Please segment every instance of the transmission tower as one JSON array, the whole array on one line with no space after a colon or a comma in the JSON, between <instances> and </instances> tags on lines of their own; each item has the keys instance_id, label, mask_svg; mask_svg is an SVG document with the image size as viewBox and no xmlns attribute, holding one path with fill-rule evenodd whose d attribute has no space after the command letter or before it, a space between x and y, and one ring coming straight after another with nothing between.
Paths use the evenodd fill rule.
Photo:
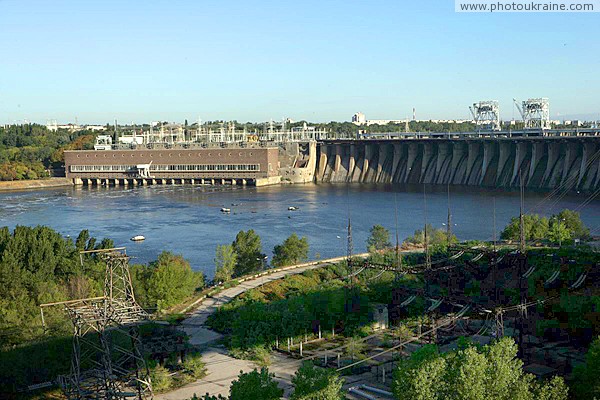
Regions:
<instances>
[{"instance_id":1,"label":"transmission tower","mask_svg":"<svg viewBox=\"0 0 600 400\"><path fill-rule=\"evenodd\" d=\"M43 324L44 320L43 308L50 306L62 306L70 317L74 328L71 370L69 375L59 377L58 381L68 400L101 399L119 400L135 398L139 400L153 398L150 376L144 357L142 343L139 333L139 325L148 320L148 314L139 306L135 300L129 269L129 259L124 248L85 251L80 254L95 253L106 262L104 288L103 296L41 305ZM82 371L82 365L91 365L91 369ZM125 340L116 341L117 334Z\"/></svg>"}]
</instances>

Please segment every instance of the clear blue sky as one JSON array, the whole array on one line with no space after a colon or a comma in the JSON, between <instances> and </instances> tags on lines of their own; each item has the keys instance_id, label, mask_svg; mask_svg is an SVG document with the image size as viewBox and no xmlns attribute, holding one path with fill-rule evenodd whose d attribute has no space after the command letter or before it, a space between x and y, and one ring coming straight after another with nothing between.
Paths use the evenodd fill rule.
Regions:
<instances>
[{"instance_id":1,"label":"clear blue sky","mask_svg":"<svg viewBox=\"0 0 600 400\"><path fill-rule=\"evenodd\" d=\"M468 116L468 105L478 100L499 99L505 120L513 116L512 98L550 97L552 117L582 115L600 118L600 14L456 14L453 1L327 1L249 1L208 0L134 1L62 1L0 0L0 123L26 119L44 123L51 118L60 122L103 123L117 118L121 122L160 120L232 119L258 121L286 117L316 121L348 120L355 111L363 111L369 119L409 117L416 106L417 118L455 118Z\"/></svg>"}]
</instances>

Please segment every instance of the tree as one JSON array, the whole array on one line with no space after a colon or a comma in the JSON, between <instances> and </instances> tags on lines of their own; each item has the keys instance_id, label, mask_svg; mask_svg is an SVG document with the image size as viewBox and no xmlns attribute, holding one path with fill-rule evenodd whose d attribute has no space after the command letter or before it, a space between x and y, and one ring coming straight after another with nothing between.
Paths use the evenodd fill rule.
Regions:
<instances>
[{"instance_id":1,"label":"tree","mask_svg":"<svg viewBox=\"0 0 600 400\"><path fill-rule=\"evenodd\" d=\"M312 362L304 362L292 379L292 383L294 386L294 390L290 398L292 400L340 400L345 398L342 389L343 382L338 373L331 369L316 368Z\"/></svg>"},{"instance_id":2,"label":"tree","mask_svg":"<svg viewBox=\"0 0 600 400\"><path fill-rule=\"evenodd\" d=\"M394 374L393 389L394 396L398 399L417 399L430 400L453 399L457 400L488 399L508 400L512 399L531 400L537 399L552 400L567 400L569 391L562 378L557 378L545 383L536 383L533 375L524 373L522 361L517 358L517 346L511 338L503 338L494 344L480 348L472 346L468 346L451 353L440 354L435 346L427 345L413 353L409 359L402 361Z\"/></svg>"},{"instance_id":3,"label":"tree","mask_svg":"<svg viewBox=\"0 0 600 400\"><path fill-rule=\"evenodd\" d=\"M576 398L587 399L600 398L600 335L592 343L586 355L586 360L585 364L578 366L574 369L574 391L576 395Z\"/></svg>"},{"instance_id":4,"label":"tree","mask_svg":"<svg viewBox=\"0 0 600 400\"><path fill-rule=\"evenodd\" d=\"M381 225L375 224L370 230L370 235L367 241L367 248L369 252L374 252L378 250L383 250L387 248L391 247L390 239L390 234L388 230Z\"/></svg>"},{"instance_id":5,"label":"tree","mask_svg":"<svg viewBox=\"0 0 600 400\"><path fill-rule=\"evenodd\" d=\"M590 235L590 230L585 226L580 217L580 213L572 210L565 209L555 216L556 218L564 223L567 229L570 233L570 238L584 239L588 239Z\"/></svg>"},{"instance_id":6,"label":"tree","mask_svg":"<svg viewBox=\"0 0 600 400\"><path fill-rule=\"evenodd\" d=\"M251 229L247 231L240 231L237 235L232 245L235 252L238 256L234 274L236 276L240 276L252 273L262 269L263 261L265 256L262 252L261 238Z\"/></svg>"},{"instance_id":7,"label":"tree","mask_svg":"<svg viewBox=\"0 0 600 400\"><path fill-rule=\"evenodd\" d=\"M214 282L226 282L230 280L234 272L237 261L237 254L234 249L232 245L218 245L216 249L216 253L214 261L216 270L214 278Z\"/></svg>"},{"instance_id":8,"label":"tree","mask_svg":"<svg viewBox=\"0 0 600 400\"><path fill-rule=\"evenodd\" d=\"M305 237L300 238L294 233L284 241L283 244L274 246L274 255L272 263L278 267L297 264L307 260L309 248L308 239Z\"/></svg>"},{"instance_id":9,"label":"tree","mask_svg":"<svg viewBox=\"0 0 600 400\"><path fill-rule=\"evenodd\" d=\"M571 233L567 227L565 223L555 218L553 218L550 223L550 226L548 232L547 237L551 242L556 243L560 245L571 238Z\"/></svg>"},{"instance_id":10,"label":"tree","mask_svg":"<svg viewBox=\"0 0 600 400\"><path fill-rule=\"evenodd\" d=\"M273 379L275 374L270 374L267 368L263 367L260 372L256 369L248 373L239 372L238 379L232 382L230 389L230 400L277 400L281 398L284 391L278 387L277 383Z\"/></svg>"},{"instance_id":11,"label":"tree","mask_svg":"<svg viewBox=\"0 0 600 400\"><path fill-rule=\"evenodd\" d=\"M428 237L428 241L429 245L435 246L439 246L446 245L449 243L456 243L457 239L455 235L451 234L451 236L448 241L447 232L445 229L438 228L434 228L431 224L427 224L425 228ZM423 230L416 230L413 236L406 238L404 242L407 243L419 245L423 245L425 240Z\"/></svg>"},{"instance_id":12,"label":"tree","mask_svg":"<svg viewBox=\"0 0 600 400\"><path fill-rule=\"evenodd\" d=\"M150 272L146 286L147 296L151 306L155 306L160 312L180 302L193 294L196 289L203 287L204 283L204 278L202 274L192 270L190 264L182 256L174 254L170 252L164 251L158 257L158 259L150 264Z\"/></svg>"},{"instance_id":13,"label":"tree","mask_svg":"<svg viewBox=\"0 0 600 400\"><path fill-rule=\"evenodd\" d=\"M524 234L526 240L539 240L547 238L549 226L549 220L536 214L528 214L523 216ZM510 222L501 233L501 238L504 240L510 240L517 241L520 237L520 217L513 217Z\"/></svg>"}]
</instances>

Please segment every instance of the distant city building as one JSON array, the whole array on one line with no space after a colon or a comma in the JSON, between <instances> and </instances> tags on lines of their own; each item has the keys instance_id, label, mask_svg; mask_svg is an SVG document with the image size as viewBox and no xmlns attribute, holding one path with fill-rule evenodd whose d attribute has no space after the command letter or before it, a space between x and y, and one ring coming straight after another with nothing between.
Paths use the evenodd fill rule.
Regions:
<instances>
[{"instance_id":1,"label":"distant city building","mask_svg":"<svg viewBox=\"0 0 600 400\"><path fill-rule=\"evenodd\" d=\"M85 124L84 129L96 132L99 131L106 131L107 129L105 125L86 125Z\"/></svg>"},{"instance_id":2,"label":"distant city building","mask_svg":"<svg viewBox=\"0 0 600 400\"><path fill-rule=\"evenodd\" d=\"M352 117L352 123L356 125L362 125L366 123L366 115L361 112L356 112Z\"/></svg>"},{"instance_id":3,"label":"distant city building","mask_svg":"<svg viewBox=\"0 0 600 400\"><path fill-rule=\"evenodd\" d=\"M583 125L583 121L577 120L565 120L564 123L564 125L569 126L579 127Z\"/></svg>"},{"instance_id":4,"label":"distant city building","mask_svg":"<svg viewBox=\"0 0 600 400\"><path fill-rule=\"evenodd\" d=\"M390 123L398 124L403 123L405 123L405 120L367 120L366 122L367 126L372 125L386 125Z\"/></svg>"},{"instance_id":5,"label":"distant city building","mask_svg":"<svg viewBox=\"0 0 600 400\"><path fill-rule=\"evenodd\" d=\"M55 132L59 129L63 129L68 130L72 132L81 129L81 126L77 124L71 124L73 123L66 124L62 124L60 125L55 122L57 121L55 121L47 123L46 128L50 131Z\"/></svg>"}]
</instances>

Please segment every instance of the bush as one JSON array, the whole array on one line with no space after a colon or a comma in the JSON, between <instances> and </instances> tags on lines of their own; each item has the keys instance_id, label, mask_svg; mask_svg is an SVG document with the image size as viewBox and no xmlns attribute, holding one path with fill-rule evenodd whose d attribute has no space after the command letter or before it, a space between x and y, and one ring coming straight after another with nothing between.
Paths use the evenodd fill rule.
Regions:
<instances>
[{"instance_id":1,"label":"bush","mask_svg":"<svg viewBox=\"0 0 600 400\"><path fill-rule=\"evenodd\" d=\"M156 392L162 392L166 391L171 388L173 383L173 379L170 374L169 370L164 367L157 364L150 368L150 377L152 384L153 390Z\"/></svg>"},{"instance_id":2,"label":"bush","mask_svg":"<svg viewBox=\"0 0 600 400\"><path fill-rule=\"evenodd\" d=\"M186 371L195 379L199 379L203 378L206 374L206 364L202 360L201 353L191 353L186 356L184 363L183 361L183 366Z\"/></svg>"}]
</instances>

